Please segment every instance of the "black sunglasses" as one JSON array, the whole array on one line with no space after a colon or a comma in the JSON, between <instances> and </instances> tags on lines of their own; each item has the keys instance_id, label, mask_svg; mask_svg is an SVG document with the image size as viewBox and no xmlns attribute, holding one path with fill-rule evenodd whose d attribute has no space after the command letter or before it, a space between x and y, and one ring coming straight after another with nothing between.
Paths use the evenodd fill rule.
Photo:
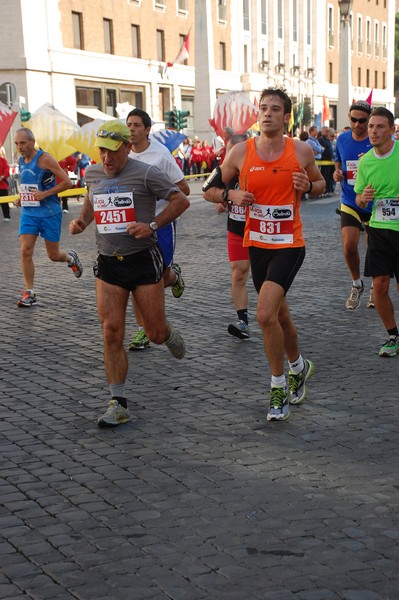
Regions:
<instances>
[{"instance_id":1,"label":"black sunglasses","mask_svg":"<svg viewBox=\"0 0 399 600\"><path fill-rule=\"evenodd\" d=\"M350 118L353 123L358 123L356 122L363 124L368 120L368 117L360 118L356 118L352 116Z\"/></svg>"},{"instance_id":2,"label":"black sunglasses","mask_svg":"<svg viewBox=\"0 0 399 600\"><path fill-rule=\"evenodd\" d=\"M97 133L97 137L104 138L108 138L126 143L129 140L127 140L120 134L116 132L109 132L105 130L99 130Z\"/></svg>"}]
</instances>

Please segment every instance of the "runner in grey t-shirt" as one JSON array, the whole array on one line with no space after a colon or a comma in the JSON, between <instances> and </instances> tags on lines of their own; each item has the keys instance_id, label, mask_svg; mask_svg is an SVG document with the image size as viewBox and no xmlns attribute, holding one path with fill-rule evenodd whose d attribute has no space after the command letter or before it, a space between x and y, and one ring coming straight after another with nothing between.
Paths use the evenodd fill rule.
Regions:
<instances>
[{"instance_id":1,"label":"runner in grey t-shirt","mask_svg":"<svg viewBox=\"0 0 399 600\"><path fill-rule=\"evenodd\" d=\"M126 309L130 292L132 292L141 312L148 337L156 344L165 344L175 359L184 358L185 346L180 334L166 321L163 280L164 262L154 234L157 229L173 221L189 207L189 200L157 167L143 164L129 159L130 143L130 130L118 120L111 120L103 123L97 134L95 146L99 147L101 163L88 168L85 173L88 192L78 218L72 220L69 227L71 234L82 233L91 222L95 220L97 245L99 252L95 266L97 307L103 332L104 346L104 366L111 393L108 409L98 420L99 427L113 427L131 420L125 395L125 383L128 366L127 355L123 345L125 332ZM155 205L157 197L168 199L168 204L162 212L155 217Z\"/></svg>"}]
</instances>

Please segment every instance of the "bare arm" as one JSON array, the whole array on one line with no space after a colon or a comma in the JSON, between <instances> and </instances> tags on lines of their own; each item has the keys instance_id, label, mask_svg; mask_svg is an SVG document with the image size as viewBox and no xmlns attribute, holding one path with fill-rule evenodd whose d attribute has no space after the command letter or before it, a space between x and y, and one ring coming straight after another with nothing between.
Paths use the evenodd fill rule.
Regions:
<instances>
[{"instance_id":1,"label":"bare arm","mask_svg":"<svg viewBox=\"0 0 399 600\"><path fill-rule=\"evenodd\" d=\"M94 219L94 214L93 207L89 199L89 195L86 195L79 217L72 220L69 225L69 232L72 234L77 234L83 232L86 228Z\"/></svg>"},{"instance_id":2,"label":"bare arm","mask_svg":"<svg viewBox=\"0 0 399 600\"><path fill-rule=\"evenodd\" d=\"M187 197L180 191L178 192L172 192L167 199L168 200L168 204L161 213L156 216L154 220L160 228L170 223L176 219L189 207L190 203ZM129 234L134 235L137 239L149 237L153 232L148 223L135 222L128 225L126 229Z\"/></svg>"},{"instance_id":3,"label":"bare arm","mask_svg":"<svg viewBox=\"0 0 399 600\"><path fill-rule=\"evenodd\" d=\"M47 197L59 193L74 186L68 176L53 157L47 153L43 153L39 158L38 165L41 169L51 171L56 176L59 181L55 186L45 191L39 191L33 192L35 199L40 201Z\"/></svg>"},{"instance_id":4,"label":"bare arm","mask_svg":"<svg viewBox=\"0 0 399 600\"><path fill-rule=\"evenodd\" d=\"M184 195L189 196L191 191L189 186L184 178L174 184L178 186L180 190Z\"/></svg>"},{"instance_id":5,"label":"bare arm","mask_svg":"<svg viewBox=\"0 0 399 600\"><path fill-rule=\"evenodd\" d=\"M344 175L342 169L342 163L338 161L335 161L335 170L333 174L333 177L336 182L340 182L344 179Z\"/></svg>"},{"instance_id":6,"label":"bare arm","mask_svg":"<svg viewBox=\"0 0 399 600\"><path fill-rule=\"evenodd\" d=\"M299 141L295 141L295 145L296 155L301 166L301 171L292 174L293 180L294 188L300 192L313 196L321 195L325 189L325 181L319 169L316 164L312 150L308 144L304 144Z\"/></svg>"}]
</instances>

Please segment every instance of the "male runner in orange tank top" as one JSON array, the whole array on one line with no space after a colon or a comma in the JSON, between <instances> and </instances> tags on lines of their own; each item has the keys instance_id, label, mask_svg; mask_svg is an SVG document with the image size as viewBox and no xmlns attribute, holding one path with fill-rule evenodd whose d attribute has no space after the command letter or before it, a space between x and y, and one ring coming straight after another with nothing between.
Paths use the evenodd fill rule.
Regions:
<instances>
[{"instance_id":1,"label":"male runner in orange tank top","mask_svg":"<svg viewBox=\"0 0 399 600\"><path fill-rule=\"evenodd\" d=\"M308 144L284 136L284 129L291 116L291 101L284 90L269 88L261 93L258 116L260 131L260 136L238 144L232 148L221 167L221 174L224 184L239 174L242 193L241 198L234 197L234 203L246 207L246 222L244 245L248 246L253 280L258 294L257 319L262 331L265 351L271 372L270 405L267 420L286 420L289 416L289 404L300 404L306 397L306 383L315 368L310 360L302 357L299 351L297 331L290 314L288 304L285 296L304 259L305 247L299 210L302 194L318 196L324 192L325 181L315 163L313 152ZM284 371L285 354L288 360L289 368L288 391Z\"/></svg>"}]
</instances>

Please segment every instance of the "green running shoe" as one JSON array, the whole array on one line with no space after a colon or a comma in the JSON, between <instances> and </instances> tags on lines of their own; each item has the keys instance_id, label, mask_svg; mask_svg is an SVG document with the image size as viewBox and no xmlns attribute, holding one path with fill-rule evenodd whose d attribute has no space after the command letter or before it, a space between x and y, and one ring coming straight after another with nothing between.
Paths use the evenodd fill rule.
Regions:
<instances>
[{"instance_id":1,"label":"green running shoe","mask_svg":"<svg viewBox=\"0 0 399 600\"><path fill-rule=\"evenodd\" d=\"M298 374L289 373L288 386L290 398L289 399L290 404L299 405L305 400L306 396L306 382L312 375L314 371L314 367L313 362L307 359L304 359L304 367L302 371Z\"/></svg>"},{"instance_id":2,"label":"green running shoe","mask_svg":"<svg viewBox=\"0 0 399 600\"><path fill-rule=\"evenodd\" d=\"M267 421L278 420L285 420L289 418L290 413L287 390L285 388L277 387L272 387L270 391L270 405L269 410L267 416Z\"/></svg>"},{"instance_id":3,"label":"green running shoe","mask_svg":"<svg viewBox=\"0 0 399 600\"><path fill-rule=\"evenodd\" d=\"M132 340L129 345L129 350L132 351L140 350L144 350L149 347L150 340L149 339L146 335L144 330L140 328Z\"/></svg>"},{"instance_id":4,"label":"green running shoe","mask_svg":"<svg viewBox=\"0 0 399 600\"><path fill-rule=\"evenodd\" d=\"M173 296L176 298L180 298L182 295L185 289L185 284L183 279L181 275L181 268L178 264L174 263L173 263L171 267L171 268L176 275L177 277L175 284L171 287Z\"/></svg>"},{"instance_id":5,"label":"green running shoe","mask_svg":"<svg viewBox=\"0 0 399 600\"><path fill-rule=\"evenodd\" d=\"M379 356L384 357L393 357L399 354L399 336L395 336L397 337L390 337L386 342L380 349L379 352Z\"/></svg>"}]
</instances>

